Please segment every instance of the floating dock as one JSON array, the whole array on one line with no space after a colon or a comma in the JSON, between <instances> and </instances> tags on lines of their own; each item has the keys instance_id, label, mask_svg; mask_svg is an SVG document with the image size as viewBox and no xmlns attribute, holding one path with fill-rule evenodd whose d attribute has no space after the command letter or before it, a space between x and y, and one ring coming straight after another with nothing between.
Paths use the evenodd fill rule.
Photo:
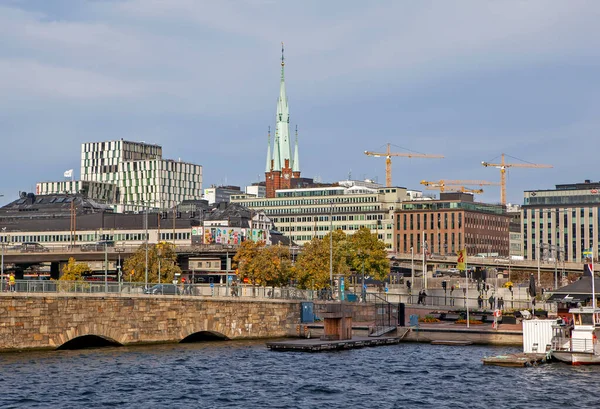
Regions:
<instances>
[{"instance_id":1,"label":"floating dock","mask_svg":"<svg viewBox=\"0 0 600 409\"><path fill-rule=\"evenodd\" d=\"M490 365L508 367L526 367L546 363L548 360L547 355L542 353L518 353L516 354L511 354L492 357L484 357L482 360L484 365Z\"/></svg>"},{"instance_id":2,"label":"floating dock","mask_svg":"<svg viewBox=\"0 0 600 409\"><path fill-rule=\"evenodd\" d=\"M310 339L287 340L283 341L267 342L266 345L270 350L285 351L296 351L315 352L331 350L341 350L397 344L400 342L400 337L355 337L345 340L332 340Z\"/></svg>"}]
</instances>

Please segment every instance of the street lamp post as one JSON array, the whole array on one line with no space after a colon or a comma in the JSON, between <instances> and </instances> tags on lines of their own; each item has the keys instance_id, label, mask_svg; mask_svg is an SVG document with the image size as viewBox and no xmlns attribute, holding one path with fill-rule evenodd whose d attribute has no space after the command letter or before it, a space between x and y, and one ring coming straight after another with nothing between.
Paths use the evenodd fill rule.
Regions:
<instances>
[{"instance_id":1,"label":"street lamp post","mask_svg":"<svg viewBox=\"0 0 600 409\"><path fill-rule=\"evenodd\" d=\"M331 207L330 210L330 260L329 264L330 280L330 289L333 294L333 267L332 263L333 261L333 236L332 238L333 232L333 210L334 206L333 202L330 202Z\"/></svg>"},{"instance_id":2,"label":"street lamp post","mask_svg":"<svg viewBox=\"0 0 600 409\"><path fill-rule=\"evenodd\" d=\"M427 288L427 276L426 255L426 249L427 243L425 239L425 231L423 231L422 234L422 253L423 257L422 261L423 281L423 286L426 291Z\"/></svg>"},{"instance_id":3,"label":"street lamp post","mask_svg":"<svg viewBox=\"0 0 600 409\"><path fill-rule=\"evenodd\" d=\"M5 243L6 231L6 227L2 227L2 236L1 240L2 240L1 244L2 246L0 274L0 292L3 291L4 279L4 259Z\"/></svg>"},{"instance_id":4,"label":"street lamp post","mask_svg":"<svg viewBox=\"0 0 600 409\"><path fill-rule=\"evenodd\" d=\"M540 240L539 246L537 250L537 272L538 286L541 286L541 270L540 272L541 267L540 265L541 259L542 243Z\"/></svg>"},{"instance_id":5,"label":"street lamp post","mask_svg":"<svg viewBox=\"0 0 600 409\"><path fill-rule=\"evenodd\" d=\"M157 254L158 274L157 272L158 280L158 284L162 283L161 282L161 261L162 251L160 246L157 246Z\"/></svg>"},{"instance_id":6,"label":"street lamp post","mask_svg":"<svg viewBox=\"0 0 600 409\"><path fill-rule=\"evenodd\" d=\"M105 240L104 245L104 268L105 288L105 293L109 292L108 291L108 264L107 247L107 243Z\"/></svg>"},{"instance_id":7,"label":"street lamp post","mask_svg":"<svg viewBox=\"0 0 600 409\"><path fill-rule=\"evenodd\" d=\"M118 254L118 272L117 270L118 277L119 293L121 293L122 285L122 271L121 258L120 254L126 249L119 247L114 249Z\"/></svg>"},{"instance_id":8,"label":"street lamp post","mask_svg":"<svg viewBox=\"0 0 600 409\"><path fill-rule=\"evenodd\" d=\"M148 209L146 206L145 211L145 263L145 287L147 290L148 286Z\"/></svg>"}]
</instances>

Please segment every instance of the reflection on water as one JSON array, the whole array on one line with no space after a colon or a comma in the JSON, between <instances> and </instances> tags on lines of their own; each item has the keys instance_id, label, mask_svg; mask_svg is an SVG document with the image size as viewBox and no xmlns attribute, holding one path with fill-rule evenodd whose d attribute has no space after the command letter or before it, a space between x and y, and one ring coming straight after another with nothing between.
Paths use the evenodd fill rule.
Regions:
<instances>
[{"instance_id":1,"label":"reflection on water","mask_svg":"<svg viewBox=\"0 0 600 409\"><path fill-rule=\"evenodd\" d=\"M434 346L408 343L390 346L324 353L273 352L266 349L263 341L216 341L203 343L77 350L12 353L0 355L0 408L35 407L59 408L104 407L147 408L153 407L312 408L338 407L387 408L520 408L597 407L596 380L600 375L600 367L573 367L562 364L552 364L529 368L505 368L481 365L481 357L516 352L516 348Z\"/></svg>"}]
</instances>

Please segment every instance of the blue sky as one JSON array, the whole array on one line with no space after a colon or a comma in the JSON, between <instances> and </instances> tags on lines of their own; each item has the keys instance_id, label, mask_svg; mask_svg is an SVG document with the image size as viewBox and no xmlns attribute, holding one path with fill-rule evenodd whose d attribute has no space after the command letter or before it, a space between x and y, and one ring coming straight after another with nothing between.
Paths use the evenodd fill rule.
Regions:
<instances>
[{"instance_id":1,"label":"blue sky","mask_svg":"<svg viewBox=\"0 0 600 409\"><path fill-rule=\"evenodd\" d=\"M204 185L228 183L243 186L264 178L267 127L274 125L279 83L280 41L286 43L286 75L292 127L298 124L302 175L333 182L347 177L372 178L385 183L385 159L364 156L364 150L382 150L389 141L396 150L446 155L444 159L393 159L393 184L421 190L420 180L459 179L499 180L499 170L481 167L481 161L498 161L501 153L530 162L555 165L552 169L510 169L507 176L507 201L521 204L524 189L551 189L555 184L597 179L600 121L600 1L529 0L385 1L173 0L71 1L61 0L4 0L0 2L0 191L2 204L16 198L19 191L33 191L36 181L61 180L64 171L73 167L78 177L81 142L122 139L162 144L164 156L204 165ZM490 186L478 200L499 202L499 187Z\"/></svg>"}]
</instances>

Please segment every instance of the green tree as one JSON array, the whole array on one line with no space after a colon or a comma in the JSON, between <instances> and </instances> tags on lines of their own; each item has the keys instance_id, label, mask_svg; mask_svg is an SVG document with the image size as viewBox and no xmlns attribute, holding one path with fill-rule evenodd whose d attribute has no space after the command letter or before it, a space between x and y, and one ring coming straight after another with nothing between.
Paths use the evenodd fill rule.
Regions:
<instances>
[{"instance_id":1,"label":"green tree","mask_svg":"<svg viewBox=\"0 0 600 409\"><path fill-rule=\"evenodd\" d=\"M350 262L352 269L358 273L363 271L363 262L364 266L365 275L371 276L378 280L383 281L389 277L390 267L385 244L377 238L377 234L373 233L366 227L362 227L349 238L351 253Z\"/></svg>"},{"instance_id":2,"label":"green tree","mask_svg":"<svg viewBox=\"0 0 600 409\"><path fill-rule=\"evenodd\" d=\"M350 270L350 265L348 261L348 256L351 249L346 236L341 230L335 230L332 235L328 234L321 239L315 238L304 245L302 251L297 259L295 267L295 274L300 288L318 289L330 287L330 256L333 262L331 272L335 275L341 274L345 276L349 274Z\"/></svg>"},{"instance_id":3,"label":"green tree","mask_svg":"<svg viewBox=\"0 0 600 409\"><path fill-rule=\"evenodd\" d=\"M148 282L153 283L157 283L159 266L160 264L160 282L172 282L175 276L181 274L181 269L177 264L177 256L173 243L161 242L157 244L148 244ZM131 280L137 282L145 282L146 260L146 247L143 243L134 254L125 260L124 265L124 271L125 277L131 274Z\"/></svg>"},{"instance_id":4,"label":"green tree","mask_svg":"<svg viewBox=\"0 0 600 409\"><path fill-rule=\"evenodd\" d=\"M74 257L70 257L67 264L63 269L63 273L59 280L66 281L83 281L82 273L91 271L90 267L87 263L77 262Z\"/></svg>"}]
</instances>

